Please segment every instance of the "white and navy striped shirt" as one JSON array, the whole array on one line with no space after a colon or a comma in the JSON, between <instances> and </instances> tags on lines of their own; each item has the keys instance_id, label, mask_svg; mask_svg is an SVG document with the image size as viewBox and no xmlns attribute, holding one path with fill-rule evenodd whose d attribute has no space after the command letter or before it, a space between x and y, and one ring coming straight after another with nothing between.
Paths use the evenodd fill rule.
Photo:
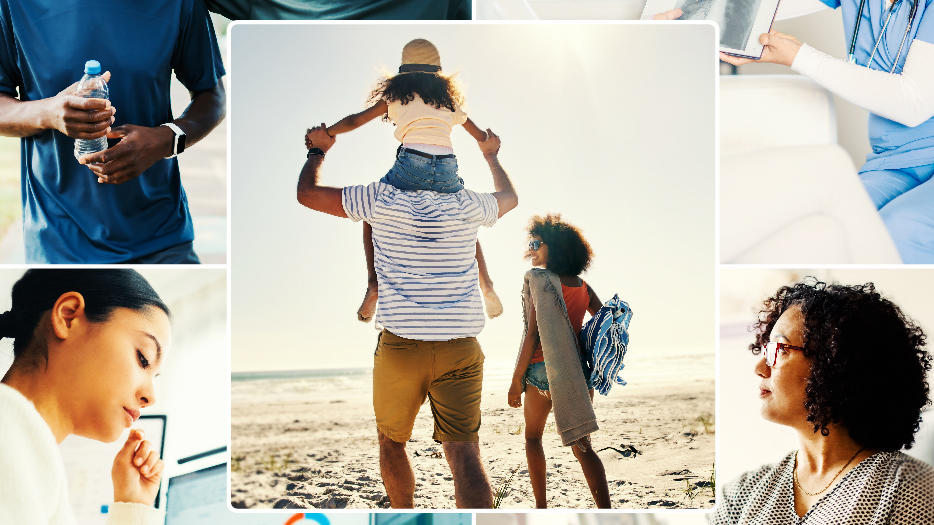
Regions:
<instances>
[{"instance_id":1,"label":"white and navy striped shirt","mask_svg":"<svg viewBox=\"0 0 934 525\"><path fill-rule=\"evenodd\" d=\"M344 211L354 221L364 220L372 225L375 270L377 274L379 296L376 323L398 336L415 340L438 341L477 336L484 326L483 308L479 289L475 247L479 226L491 226L497 221L498 205L493 195L464 189L455 193L440 193L429 191L403 191L381 181L364 186L344 187L342 197Z\"/></svg>"}]
</instances>

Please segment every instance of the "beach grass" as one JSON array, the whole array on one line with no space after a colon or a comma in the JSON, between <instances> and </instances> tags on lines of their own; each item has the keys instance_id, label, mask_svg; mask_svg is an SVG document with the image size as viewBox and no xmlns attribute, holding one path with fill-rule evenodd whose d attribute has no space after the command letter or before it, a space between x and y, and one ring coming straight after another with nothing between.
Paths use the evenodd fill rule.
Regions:
<instances>
[{"instance_id":1,"label":"beach grass","mask_svg":"<svg viewBox=\"0 0 934 525\"><path fill-rule=\"evenodd\" d=\"M493 508L499 508L510 490L510 486L517 472L519 471L519 467L515 467L510 473L508 477L506 477L494 494L494 499Z\"/></svg>"}]
</instances>

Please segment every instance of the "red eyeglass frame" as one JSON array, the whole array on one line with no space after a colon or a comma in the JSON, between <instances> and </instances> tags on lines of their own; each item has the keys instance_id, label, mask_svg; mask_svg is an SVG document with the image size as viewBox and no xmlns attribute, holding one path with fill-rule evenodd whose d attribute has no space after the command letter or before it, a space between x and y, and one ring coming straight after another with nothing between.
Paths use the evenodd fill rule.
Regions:
<instances>
[{"instance_id":1,"label":"red eyeglass frame","mask_svg":"<svg viewBox=\"0 0 934 525\"><path fill-rule=\"evenodd\" d=\"M789 349L801 351L805 351L804 347L793 345L787 343L773 342L770 341L764 345L763 352L766 364L770 367L774 367L777 359L778 351Z\"/></svg>"}]
</instances>

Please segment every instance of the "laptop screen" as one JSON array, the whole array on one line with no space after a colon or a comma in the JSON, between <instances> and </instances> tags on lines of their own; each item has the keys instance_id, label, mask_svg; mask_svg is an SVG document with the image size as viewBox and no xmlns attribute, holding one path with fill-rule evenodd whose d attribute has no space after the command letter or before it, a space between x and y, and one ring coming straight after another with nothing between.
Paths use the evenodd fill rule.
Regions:
<instances>
[{"instance_id":1,"label":"laptop screen","mask_svg":"<svg viewBox=\"0 0 934 525\"><path fill-rule=\"evenodd\" d=\"M166 525L188 525L218 523L231 523L232 516L226 506L226 462L172 478L169 481L166 497Z\"/></svg>"},{"instance_id":2,"label":"laptop screen","mask_svg":"<svg viewBox=\"0 0 934 525\"><path fill-rule=\"evenodd\" d=\"M280 514L234 513L227 508L226 462L189 473L173 477L169 480L166 496L166 525L285 525L294 514ZM317 515L317 519L304 519L297 521L298 525L322 525L322 519L330 525L369 525L369 516L365 514L344 514L339 516L327 516Z\"/></svg>"}]
</instances>

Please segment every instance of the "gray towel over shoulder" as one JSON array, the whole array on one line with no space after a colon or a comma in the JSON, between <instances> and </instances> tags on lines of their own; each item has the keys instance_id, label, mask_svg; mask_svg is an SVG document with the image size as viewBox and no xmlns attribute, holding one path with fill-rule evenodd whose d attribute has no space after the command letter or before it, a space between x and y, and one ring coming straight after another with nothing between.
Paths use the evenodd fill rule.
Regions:
<instances>
[{"instance_id":1,"label":"gray towel over shoulder","mask_svg":"<svg viewBox=\"0 0 934 525\"><path fill-rule=\"evenodd\" d=\"M523 299L524 330L527 331L530 307L534 306L549 386L557 432L566 446L596 431L598 427L580 361L578 336L573 331L564 301L559 276L547 270L535 268L528 271L525 275L522 295Z\"/></svg>"}]
</instances>

